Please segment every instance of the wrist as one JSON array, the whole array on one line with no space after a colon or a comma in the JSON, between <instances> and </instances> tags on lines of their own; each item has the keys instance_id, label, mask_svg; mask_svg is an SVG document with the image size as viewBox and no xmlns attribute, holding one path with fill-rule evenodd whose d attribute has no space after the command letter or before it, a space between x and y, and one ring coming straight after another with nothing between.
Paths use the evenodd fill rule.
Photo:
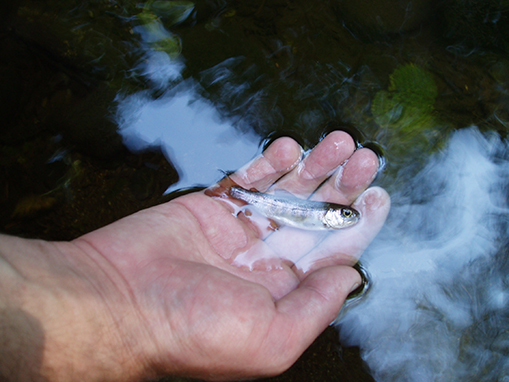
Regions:
<instances>
[{"instance_id":1,"label":"wrist","mask_svg":"<svg viewBox=\"0 0 509 382\"><path fill-rule=\"evenodd\" d=\"M0 285L2 292L0 296L0 341L6 344L0 350L0 379L20 381L63 381L128 380L137 378L142 369L134 362L136 349L128 345L129 341L124 335L128 331L129 323L136 327L134 313L127 310L126 296L121 294L112 273L105 269L108 264L96 264L102 260L92 258L70 243L55 243L0 236ZM117 318L122 316L122 322Z\"/></svg>"}]
</instances>

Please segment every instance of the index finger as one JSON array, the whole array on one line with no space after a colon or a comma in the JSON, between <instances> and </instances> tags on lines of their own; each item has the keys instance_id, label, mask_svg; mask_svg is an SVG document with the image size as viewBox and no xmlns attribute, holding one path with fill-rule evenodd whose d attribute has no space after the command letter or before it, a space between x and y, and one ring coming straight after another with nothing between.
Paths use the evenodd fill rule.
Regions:
<instances>
[{"instance_id":1,"label":"index finger","mask_svg":"<svg viewBox=\"0 0 509 382\"><path fill-rule=\"evenodd\" d=\"M287 137L283 137L276 140L260 155L231 175L230 178L239 185L244 188L249 189L253 188L259 191L265 191L278 179L295 168L300 162L302 155L302 149L294 139Z\"/></svg>"},{"instance_id":2,"label":"index finger","mask_svg":"<svg viewBox=\"0 0 509 382\"><path fill-rule=\"evenodd\" d=\"M343 131L333 131L321 140L302 161L298 166L286 175L275 184L275 188L284 190L300 197L306 198L315 191L318 186L325 180L342 164L352 155L355 149L355 143L350 135Z\"/></svg>"}]
</instances>

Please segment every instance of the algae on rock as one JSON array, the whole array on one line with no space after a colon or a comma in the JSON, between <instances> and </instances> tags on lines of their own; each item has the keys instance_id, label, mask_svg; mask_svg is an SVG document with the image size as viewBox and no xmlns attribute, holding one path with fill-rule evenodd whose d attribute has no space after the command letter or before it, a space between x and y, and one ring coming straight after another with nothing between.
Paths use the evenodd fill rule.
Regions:
<instances>
[{"instance_id":1,"label":"algae on rock","mask_svg":"<svg viewBox=\"0 0 509 382\"><path fill-rule=\"evenodd\" d=\"M378 92L374 98L371 107L371 111L377 124L405 134L414 134L423 132L435 126L434 109L434 103L437 96L437 88L432 76L429 72L413 64L409 64L396 69L390 77L390 84L387 91L383 90Z\"/></svg>"}]
</instances>

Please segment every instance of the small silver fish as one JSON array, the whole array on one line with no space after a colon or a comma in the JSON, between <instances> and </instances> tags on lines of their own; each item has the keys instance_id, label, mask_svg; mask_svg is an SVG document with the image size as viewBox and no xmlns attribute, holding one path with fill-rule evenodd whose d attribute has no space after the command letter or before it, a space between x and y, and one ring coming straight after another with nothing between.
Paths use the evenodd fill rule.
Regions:
<instances>
[{"instance_id":1,"label":"small silver fish","mask_svg":"<svg viewBox=\"0 0 509 382\"><path fill-rule=\"evenodd\" d=\"M229 192L230 196L236 199L241 200L252 206L260 213L279 224L310 230L339 229L351 226L357 223L360 218L360 213L356 210L347 206L331 203L305 200L291 197L285 197L251 191L238 187L231 187Z\"/></svg>"}]
</instances>

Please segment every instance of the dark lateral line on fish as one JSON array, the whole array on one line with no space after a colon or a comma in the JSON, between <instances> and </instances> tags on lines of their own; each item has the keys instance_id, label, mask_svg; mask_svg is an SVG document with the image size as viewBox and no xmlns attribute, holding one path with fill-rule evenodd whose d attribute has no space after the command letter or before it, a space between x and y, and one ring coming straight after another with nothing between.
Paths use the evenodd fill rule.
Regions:
<instances>
[{"instance_id":1,"label":"dark lateral line on fish","mask_svg":"<svg viewBox=\"0 0 509 382\"><path fill-rule=\"evenodd\" d=\"M271 199L266 201L270 203L271 201L277 203L289 203L296 202L302 203L302 205L296 204L292 204L292 208L300 209L304 210L315 209L331 208L338 209L344 209L344 208L352 210L358 213L359 212L350 206L331 202L323 201L315 201L307 199L302 199L297 197L290 194L287 196L277 196L273 194L268 194L258 191L255 189L248 190L244 188L237 186L232 186L228 192L228 195L236 200L242 201L247 204L251 204L241 199L236 197L232 195L232 189L238 189L241 191L246 191L247 194L257 194L261 196L266 195Z\"/></svg>"},{"instance_id":2,"label":"dark lateral line on fish","mask_svg":"<svg viewBox=\"0 0 509 382\"><path fill-rule=\"evenodd\" d=\"M237 188L248 191L262 194L264 193L254 188L248 189L241 186L237 183L227 174L217 184L209 188L204 191L205 195L212 197L223 198L231 198L246 205L250 204L249 203L241 199L236 198L231 195L231 188ZM345 205L327 202L316 202L310 201L309 198L300 200L304 201L314 204L320 205L324 205L326 204L332 207L341 208L348 208L352 209L352 207ZM282 200L291 199L290 197L286 198L284 197L277 197L271 194L267 194L274 196L274 198ZM296 199L300 198L295 197Z\"/></svg>"}]
</instances>

